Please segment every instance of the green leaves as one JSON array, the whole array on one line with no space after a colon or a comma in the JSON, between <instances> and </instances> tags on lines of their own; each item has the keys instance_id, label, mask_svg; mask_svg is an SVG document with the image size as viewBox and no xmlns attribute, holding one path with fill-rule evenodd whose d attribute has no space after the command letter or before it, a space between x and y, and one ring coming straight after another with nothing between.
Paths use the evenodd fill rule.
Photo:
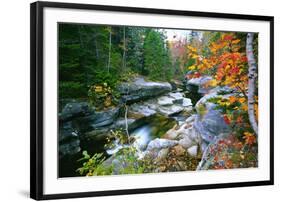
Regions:
<instances>
[{"instance_id":1,"label":"green leaves","mask_svg":"<svg viewBox=\"0 0 281 202\"><path fill-rule=\"evenodd\" d=\"M84 151L82 152L83 158L82 158L77 161L83 161L83 166L77 169L76 171L79 172L80 175L84 175L88 176L97 175L97 171L102 164L105 160L105 158L102 153L97 153L92 156L92 157L86 152L88 151Z\"/></svg>"},{"instance_id":2,"label":"green leaves","mask_svg":"<svg viewBox=\"0 0 281 202\"><path fill-rule=\"evenodd\" d=\"M82 153L84 157L84 159L89 159L90 157L90 155L88 155L87 151L83 151L83 153Z\"/></svg>"}]
</instances>

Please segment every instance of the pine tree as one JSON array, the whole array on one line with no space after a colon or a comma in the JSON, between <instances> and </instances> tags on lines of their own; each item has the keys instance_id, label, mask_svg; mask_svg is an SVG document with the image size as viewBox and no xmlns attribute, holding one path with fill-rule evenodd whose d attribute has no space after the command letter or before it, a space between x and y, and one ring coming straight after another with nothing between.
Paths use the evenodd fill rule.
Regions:
<instances>
[{"instance_id":1,"label":"pine tree","mask_svg":"<svg viewBox=\"0 0 281 202\"><path fill-rule=\"evenodd\" d=\"M149 30L144 42L144 68L145 72L151 79L156 80L162 80L166 78L165 63L170 59L167 59L167 53L165 47L164 41L160 32L155 30L150 29L152 30Z\"/></svg>"}]
</instances>

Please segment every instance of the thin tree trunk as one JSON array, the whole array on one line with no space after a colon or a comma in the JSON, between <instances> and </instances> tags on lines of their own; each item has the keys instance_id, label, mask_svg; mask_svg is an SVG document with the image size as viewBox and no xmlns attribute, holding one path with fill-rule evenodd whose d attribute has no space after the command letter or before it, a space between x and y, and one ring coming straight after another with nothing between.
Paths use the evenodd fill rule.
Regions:
<instances>
[{"instance_id":1,"label":"thin tree trunk","mask_svg":"<svg viewBox=\"0 0 281 202\"><path fill-rule=\"evenodd\" d=\"M124 106L125 108L125 129L127 136L129 145L130 143L130 136L128 128L128 122L127 118L128 114L127 116L128 112L128 105L127 107L126 102Z\"/></svg>"},{"instance_id":2,"label":"thin tree trunk","mask_svg":"<svg viewBox=\"0 0 281 202\"><path fill-rule=\"evenodd\" d=\"M99 53L97 41L97 34L95 34L94 39L95 46L96 50L96 58L99 59Z\"/></svg>"},{"instance_id":3,"label":"thin tree trunk","mask_svg":"<svg viewBox=\"0 0 281 202\"><path fill-rule=\"evenodd\" d=\"M111 28L110 26L109 33L109 47L108 60L107 71L109 74L110 67L111 53L111 39L112 37Z\"/></svg>"},{"instance_id":4,"label":"thin tree trunk","mask_svg":"<svg viewBox=\"0 0 281 202\"><path fill-rule=\"evenodd\" d=\"M255 111L254 107L255 101L255 84L257 76L256 71L257 71L257 67L256 62L253 51L253 45L254 33L249 33L247 34L246 47L246 51L249 69L248 70L248 112L250 123L256 135L258 136L258 126L257 122L255 118Z\"/></svg>"},{"instance_id":5,"label":"thin tree trunk","mask_svg":"<svg viewBox=\"0 0 281 202\"><path fill-rule=\"evenodd\" d=\"M90 85L89 84L89 79L88 70L85 66L85 60L84 53L82 59L81 57L81 61L80 63L83 68L85 68L84 72L85 74L86 86ZM81 46L81 47L83 50L84 52L85 46L84 42L82 38L82 33L81 29L84 27L80 26L78 27L79 37L79 38Z\"/></svg>"},{"instance_id":6,"label":"thin tree trunk","mask_svg":"<svg viewBox=\"0 0 281 202\"><path fill-rule=\"evenodd\" d=\"M126 65L126 34L125 30L126 32L125 27L124 25L123 30L123 57L122 61L123 65L122 66L122 70L125 71Z\"/></svg>"}]
</instances>

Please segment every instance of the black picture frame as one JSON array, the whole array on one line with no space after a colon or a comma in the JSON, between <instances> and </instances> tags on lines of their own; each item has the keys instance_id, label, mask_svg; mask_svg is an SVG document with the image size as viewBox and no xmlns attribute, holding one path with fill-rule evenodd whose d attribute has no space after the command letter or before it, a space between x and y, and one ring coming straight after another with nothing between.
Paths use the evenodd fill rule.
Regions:
<instances>
[{"instance_id":1,"label":"black picture frame","mask_svg":"<svg viewBox=\"0 0 281 202\"><path fill-rule=\"evenodd\" d=\"M36 2L31 4L30 11L31 11L30 20L30 45L31 49L30 56L31 67L30 74L30 155L30 197L37 200L70 198L114 195L133 194L163 192L179 191L222 188L235 187L257 186L264 185L274 185L274 79L274 17L270 16L246 15L221 13L175 10L143 8L129 7L81 4L69 3L45 2ZM61 193L46 195L43 192L43 112L44 99L43 94L43 26L44 20L43 9L47 7L51 8L72 9L88 10L111 11L137 13L162 14L169 15L206 17L243 20L266 21L270 23L270 90L270 121L270 180L264 181L256 181L233 183L210 184L198 185L167 187L160 187L137 189L122 190L102 191L85 192L79 193Z\"/></svg>"}]
</instances>

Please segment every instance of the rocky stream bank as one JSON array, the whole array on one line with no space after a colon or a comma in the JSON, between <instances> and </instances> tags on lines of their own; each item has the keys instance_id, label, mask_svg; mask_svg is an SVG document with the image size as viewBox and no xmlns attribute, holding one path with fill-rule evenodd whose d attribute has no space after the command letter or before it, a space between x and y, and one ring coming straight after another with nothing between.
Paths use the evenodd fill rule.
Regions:
<instances>
[{"instance_id":1,"label":"rocky stream bank","mask_svg":"<svg viewBox=\"0 0 281 202\"><path fill-rule=\"evenodd\" d=\"M117 144L110 148L103 147L107 142L111 131L122 129L126 129L131 137L133 137L133 143L138 150L139 158L145 158L149 157L155 163L154 172L180 171L208 169L208 161L210 157L208 146L210 143L214 144L217 139L227 135L230 130L223 120L220 111L215 109L214 104L207 101L211 97L216 97L222 91L226 91L229 89L214 88L216 89L204 89L204 82L209 80L204 78L188 81L184 83L178 82L171 83L146 81L145 78L139 77L131 81L122 83L118 86L118 90L121 96L120 103L126 103L126 109L122 104L100 111L95 110L89 103L72 100L64 105L59 115L59 141L60 177L78 175L75 171L79 166L76 159L80 159L82 150L87 150L89 154L100 152L104 153L106 157L105 165L114 163L115 169L113 174L118 174L118 169L124 164L114 158L114 154L119 151L123 147Z\"/></svg>"}]
</instances>

